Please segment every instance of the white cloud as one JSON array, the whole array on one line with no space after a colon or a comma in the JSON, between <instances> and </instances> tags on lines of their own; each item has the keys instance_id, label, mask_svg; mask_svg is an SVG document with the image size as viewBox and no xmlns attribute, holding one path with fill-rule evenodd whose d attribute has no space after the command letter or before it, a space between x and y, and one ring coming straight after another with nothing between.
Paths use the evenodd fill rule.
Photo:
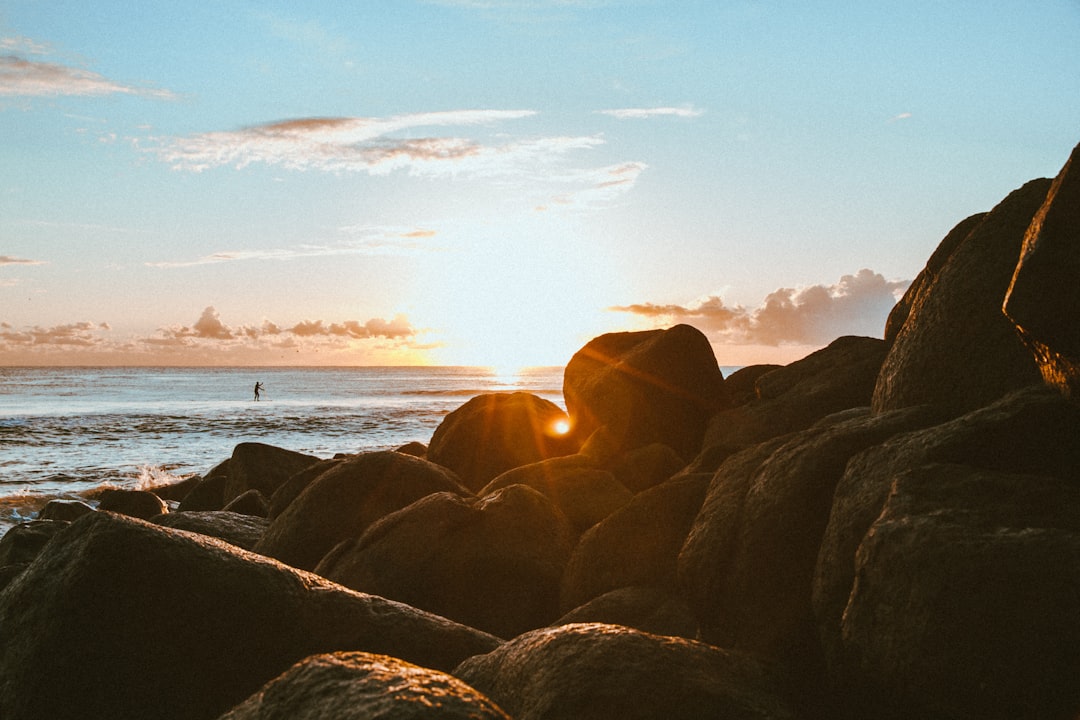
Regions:
<instances>
[{"instance_id":1,"label":"white cloud","mask_svg":"<svg viewBox=\"0 0 1080 720\"><path fill-rule=\"evenodd\" d=\"M675 107L633 108L612 109L597 111L598 113L610 116L620 120L631 119L646 119L656 117L675 117L690 118L702 116L705 112L689 106Z\"/></svg>"},{"instance_id":2,"label":"white cloud","mask_svg":"<svg viewBox=\"0 0 1080 720\"><path fill-rule=\"evenodd\" d=\"M833 286L817 285L801 288L781 288L769 294L757 308L749 309L739 305L729 306L718 296L711 296L691 305L662 305L647 303L609 308L615 311L626 312L652 319L658 323L682 322L696 326L716 344L752 344L774 346L783 344L824 345L842 335L854 334L881 337L888 314L910 281L887 281L883 276L868 269L863 269L854 275L845 275Z\"/></svg>"},{"instance_id":3,"label":"white cloud","mask_svg":"<svg viewBox=\"0 0 1080 720\"><path fill-rule=\"evenodd\" d=\"M5 255L0 255L0 266L13 265L40 265L45 264L45 261L28 259Z\"/></svg>"},{"instance_id":4,"label":"white cloud","mask_svg":"<svg viewBox=\"0 0 1080 720\"><path fill-rule=\"evenodd\" d=\"M0 56L0 96L100 96L116 94L124 94L171 99L175 96L167 90L135 87L118 83L92 71L47 62L33 61L12 55Z\"/></svg>"}]
</instances>

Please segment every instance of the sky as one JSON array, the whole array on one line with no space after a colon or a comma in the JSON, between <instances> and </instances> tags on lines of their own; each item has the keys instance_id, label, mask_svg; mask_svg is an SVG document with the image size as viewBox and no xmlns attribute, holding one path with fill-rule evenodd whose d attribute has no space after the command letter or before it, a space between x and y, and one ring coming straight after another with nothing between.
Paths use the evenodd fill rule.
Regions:
<instances>
[{"instance_id":1,"label":"sky","mask_svg":"<svg viewBox=\"0 0 1080 720\"><path fill-rule=\"evenodd\" d=\"M792 362L846 333L881 337L888 311L950 228L972 213L986 211L1029 179L1056 175L1080 137L1080 0L851 2L764 0L370 0L352 3L0 0L0 365L490 365L501 369L563 363L599 333L692 324L708 336L721 366Z\"/></svg>"}]
</instances>

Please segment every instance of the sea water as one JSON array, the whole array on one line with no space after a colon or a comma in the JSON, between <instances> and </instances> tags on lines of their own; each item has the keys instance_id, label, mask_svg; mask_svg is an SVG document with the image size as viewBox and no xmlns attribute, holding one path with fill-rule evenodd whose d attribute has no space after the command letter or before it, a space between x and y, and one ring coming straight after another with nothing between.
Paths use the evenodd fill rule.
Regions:
<instances>
[{"instance_id":1,"label":"sea water","mask_svg":"<svg viewBox=\"0 0 1080 720\"><path fill-rule=\"evenodd\" d=\"M9 368L0 368L0 534L13 524L32 517L49 498L78 498L103 486L134 488L175 481L194 474L202 474L229 457L237 443L255 441L326 458L336 454L391 449L415 440L427 444L437 426L448 413L481 393L526 391L562 406L562 368L536 368L505 376L485 368L445 367L272 368ZM263 383L260 401L254 401L255 382Z\"/></svg>"}]
</instances>

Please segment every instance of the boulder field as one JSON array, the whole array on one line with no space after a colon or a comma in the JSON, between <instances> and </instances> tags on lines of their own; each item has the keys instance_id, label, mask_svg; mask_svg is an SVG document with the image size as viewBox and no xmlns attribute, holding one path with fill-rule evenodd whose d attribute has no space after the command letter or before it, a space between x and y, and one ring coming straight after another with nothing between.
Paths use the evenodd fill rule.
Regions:
<instances>
[{"instance_id":1,"label":"boulder field","mask_svg":"<svg viewBox=\"0 0 1080 720\"><path fill-rule=\"evenodd\" d=\"M479 395L448 415L426 445L323 459L257 443L243 443L205 475L148 492L114 491L86 503L58 502L0 537L0 718L7 720L402 718L848 720L1076 720L1080 707L1080 147L1055 179L1031 180L988 211L963 220L947 234L890 315L881 338L844 337L788 366L751 366L724 378L705 335L691 326L599 336L570 358L564 376L565 409L527 393Z\"/></svg>"}]
</instances>

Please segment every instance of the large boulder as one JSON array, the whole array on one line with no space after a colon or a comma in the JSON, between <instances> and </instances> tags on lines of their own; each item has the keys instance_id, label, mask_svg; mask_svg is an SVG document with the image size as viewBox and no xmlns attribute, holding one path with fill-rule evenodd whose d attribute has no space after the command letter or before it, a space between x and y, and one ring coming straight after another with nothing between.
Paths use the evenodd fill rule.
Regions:
<instances>
[{"instance_id":1,"label":"large boulder","mask_svg":"<svg viewBox=\"0 0 1080 720\"><path fill-rule=\"evenodd\" d=\"M665 330L605 334L593 339L573 356L565 369L563 391L574 434L583 440L601 427L606 427L611 439L621 451L657 442L667 445L683 457L693 457L700 450L706 420L724 404L723 378L708 340L700 331L687 325L677 325Z\"/></svg>"},{"instance_id":2,"label":"large boulder","mask_svg":"<svg viewBox=\"0 0 1080 720\"><path fill-rule=\"evenodd\" d=\"M1080 396L1080 257L1080 145L1078 145L1050 188L1045 201L1027 230L1019 263L1012 278L1004 306L1004 310L1036 357L1045 382L1074 397Z\"/></svg>"},{"instance_id":3,"label":"large boulder","mask_svg":"<svg viewBox=\"0 0 1080 720\"><path fill-rule=\"evenodd\" d=\"M435 430L427 449L427 459L454 471L466 487L475 492L502 473L513 468L574 452L577 448L565 432L567 416L557 405L529 392L483 394L473 398L447 415Z\"/></svg>"},{"instance_id":4,"label":"large boulder","mask_svg":"<svg viewBox=\"0 0 1080 720\"><path fill-rule=\"evenodd\" d=\"M584 533L570 558L562 583L561 604L564 613L609 591L629 586L648 586L671 590L674 586L678 553L701 506L710 480L709 475L689 475L672 479L636 495L623 507Z\"/></svg>"},{"instance_id":5,"label":"large boulder","mask_svg":"<svg viewBox=\"0 0 1080 720\"><path fill-rule=\"evenodd\" d=\"M23 522L8 529L0 539L0 567L8 565L23 565L32 562L50 540L68 525L70 521L45 519Z\"/></svg>"},{"instance_id":6,"label":"large boulder","mask_svg":"<svg viewBox=\"0 0 1080 720\"><path fill-rule=\"evenodd\" d=\"M293 475L319 461L317 457L257 442L245 442L235 446L229 464L223 494L224 505L228 504L244 493L253 489L258 491L268 498L272 496L275 490Z\"/></svg>"},{"instance_id":7,"label":"large boulder","mask_svg":"<svg viewBox=\"0 0 1080 720\"><path fill-rule=\"evenodd\" d=\"M759 375L755 382L755 399L716 414L710 420L703 445L710 461L699 469L713 471L723 459L737 451L775 437L807 428L819 420L842 410L870 405L872 393L887 348L881 339L844 335L826 347L790 364Z\"/></svg>"},{"instance_id":8,"label":"large boulder","mask_svg":"<svg viewBox=\"0 0 1080 720\"><path fill-rule=\"evenodd\" d=\"M656 587L636 586L621 588L608 592L570 611L551 624L553 626L582 623L600 623L620 625L658 635L665 635L697 639L699 629L697 619L684 601L670 592Z\"/></svg>"},{"instance_id":9,"label":"large boulder","mask_svg":"<svg viewBox=\"0 0 1080 720\"><path fill-rule=\"evenodd\" d=\"M224 715L220 720L428 720L437 716L441 720L511 720L492 700L451 675L415 665L393 657L362 652L319 654L305 659L265 685L260 691Z\"/></svg>"},{"instance_id":10,"label":"large boulder","mask_svg":"<svg viewBox=\"0 0 1080 720\"><path fill-rule=\"evenodd\" d=\"M357 538L376 520L429 494L446 491L468 495L468 491L460 485L452 472L436 464L411 456L390 451L382 451L357 455L336 463L325 465L328 469L308 484L296 499L274 518L254 550L302 569L313 570L326 553L343 540Z\"/></svg>"},{"instance_id":11,"label":"large boulder","mask_svg":"<svg viewBox=\"0 0 1080 720\"><path fill-rule=\"evenodd\" d=\"M962 241L956 242L957 232L951 233L945 240L953 248L936 273L928 268L915 284L919 288L884 362L874 390L873 407L877 412L923 404L939 404L959 414L986 405L1012 390L1042 381L1034 361L1001 309L1024 241L1025 232L1048 194L1050 180L1033 180L1008 196L976 224L965 220L963 227L974 226Z\"/></svg>"},{"instance_id":12,"label":"large boulder","mask_svg":"<svg viewBox=\"0 0 1080 720\"><path fill-rule=\"evenodd\" d=\"M524 631L543 626L558 617L558 585L569 556L574 533L565 518L545 496L524 485L512 485L481 499L467 499L452 493L433 494L375 523L360 539L343 542L320 563L315 572L348 587L398 600L503 637L512 637Z\"/></svg>"},{"instance_id":13,"label":"large boulder","mask_svg":"<svg viewBox=\"0 0 1080 720\"><path fill-rule=\"evenodd\" d=\"M627 503L633 494L609 472L598 468L581 455L572 455L543 461L515 468L496 477L477 494L482 497L489 495L503 488L516 484L527 485L550 499L569 520L578 532L583 532Z\"/></svg>"},{"instance_id":14,"label":"large boulder","mask_svg":"<svg viewBox=\"0 0 1080 720\"><path fill-rule=\"evenodd\" d=\"M118 513L141 519L148 519L169 511L165 501L152 492L141 490L117 489L110 488L101 491L98 496L98 510Z\"/></svg>"},{"instance_id":15,"label":"large boulder","mask_svg":"<svg viewBox=\"0 0 1080 720\"><path fill-rule=\"evenodd\" d=\"M813 583L813 606L826 659L839 696L851 699L850 717L912 717L1060 717L1055 714L1012 714L1016 706L1004 700L1001 691L1022 699L1051 688L1062 676L1049 671L1045 681L1033 682L1027 666L1036 647L1055 663L1064 660L1055 631L1077 648L1077 585L1074 528L1048 533L1061 509L1075 508L1080 451L1080 408L1040 385L1011 393L993 404L947 422L897 436L853 456L836 488L829 522L822 540ZM940 687L912 669L916 656L919 652L925 665L958 682L951 711ZM886 509L900 489L898 478L910 476L905 482L924 496L916 513L906 501ZM965 621L947 636L952 648L942 648L930 637L961 614L956 608L986 622ZM874 687L895 700L898 714L879 714ZM882 532L912 554L905 563L877 537ZM981 653L977 674L971 676L962 666ZM1012 675L1018 680L1003 691L990 686ZM878 639L872 642L865 637L873 614ZM1033 621L1023 609L1030 599L1030 612L1047 614L1045 620ZM1060 667L1073 668L1071 686L1075 688L1076 656ZM991 697L1001 700L1000 711L985 710ZM1054 691L1057 697L1076 698L1062 686ZM1013 603L1010 618L1001 602ZM893 571L898 579L886 581L885 575ZM881 676L896 671L894 681ZM992 567L999 552L1002 565ZM896 594L887 598L881 587Z\"/></svg>"},{"instance_id":16,"label":"large boulder","mask_svg":"<svg viewBox=\"0 0 1080 720\"><path fill-rule=\"evenodd\" d=\"M84 515L95 511L94 507L80 500L62 499L54 499L47 502L39 512L36 519L41 520L54 520L70 522Z\"/></svg>"},{"instance_id":17,"label":"large boulder","mask_svg":"<svg viewBox=\"0 0 1080 720\"><path fill-rule=\"evenodd\" d=\"M272 520L277 518L314 480L334 467L344 462L351 456L343 456L319 461L310 465L294 475L276 489L270 499L267 517Z\"/></svg>"},{"instance_id":18,"label":"large boulder","mask_svg":"<svg viewBox=\"0 0 1080 720\"><path fill-rule=\"evenodd\" d=\"M229 511L191 511L167 513L151 518L151 522L160 526L197 533L219 539L246 550L251 550L259 540L268 526L268 522L265 518Z\"/></svg>"},{"instance_id":19,"label":"large boulder","mask_svg":"<svg viewBox=\"0 0 1080 720\"><path fill-rule=\"evenodd\" d=\"M218 541L99 511L70 524L0 596L0 717L22 720L130 719L193 720L214 719L305 656L338 650L357 650L392 655L423 666L447 670L471 655L489 651L499 644L494 637L404 605L358 593Z\"/></svg>"},{"instance_id":20,"label":"large boulder","mask_svg":"<svg viewBox=\"0 0 1080 720\"><path fill-rule=\"evenodd\" d=\"M560 720L572 718L595 720L707 720L783 720L797 717L770 670L748 656L686 639L653 635L621 626L598 624L575 624L526 633L490 653L465 660L453 673L489 697L517 720Z\"/></svg>"},{"instance_id":21,"label":"large boulder","mask_svg":"<svg viewBox=\"0 0 1080 720\"><path fill-rule=\"evenodd\" d=\"M226 458L198 480L181 501L177 509L181 511L207 511L220 510L226 505L224 497L225 487L229 473L230 460Z\"/></svg>"}]
</instances>

